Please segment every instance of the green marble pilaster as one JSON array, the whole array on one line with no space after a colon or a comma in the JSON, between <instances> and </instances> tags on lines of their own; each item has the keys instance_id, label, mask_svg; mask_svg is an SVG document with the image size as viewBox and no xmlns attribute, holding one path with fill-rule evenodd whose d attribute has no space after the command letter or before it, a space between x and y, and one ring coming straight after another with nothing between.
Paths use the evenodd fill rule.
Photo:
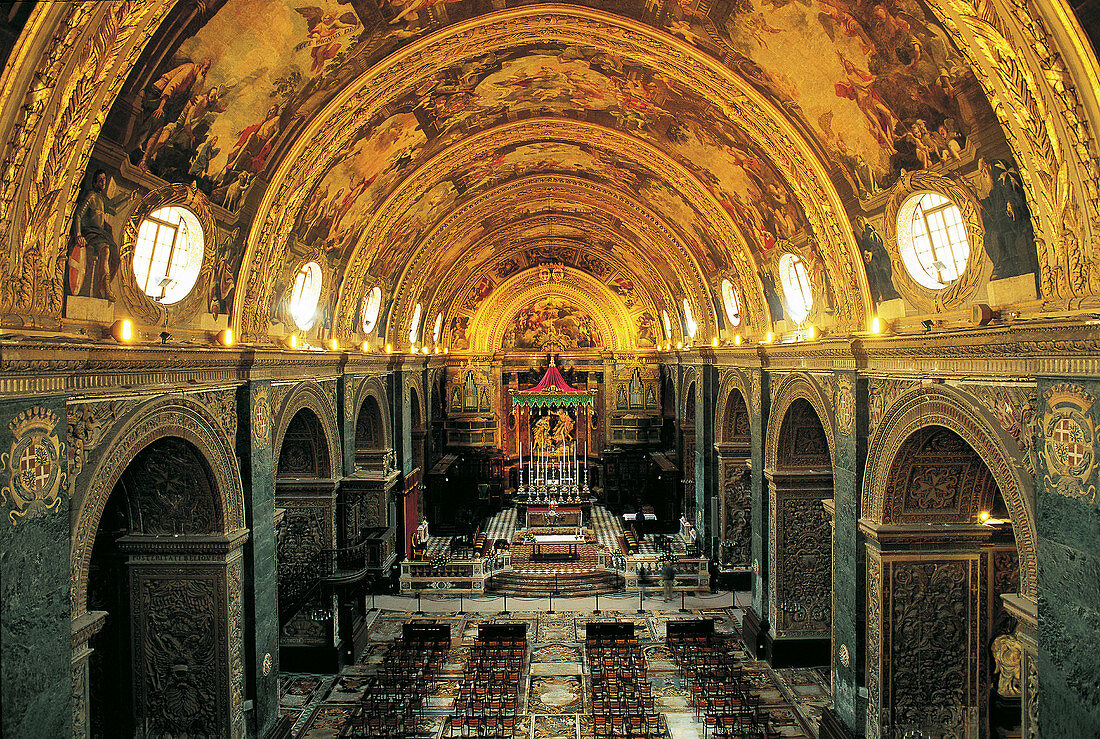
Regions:
<instances>
[{"instance_id":1,"label":"green marble pilaster","mask_svg":"<svg viewBox=\"0 0 1100 739\"><path fill-rule=\"evenodd\" d=\"M749 373L751 380L749 411L751 417L752 513L752 567L753 571L752 608L763 620L769 617L768 606L768 525L769 521L767 488L764 476L764 451L767 416L770 411L770 387L768 374L760 370L753 370Z\"/></svg>"},{"instance_id":2,"label":"green marble pilaster","mask_svg":"<svg viewBox=\"0 0 1100 739\"><path fill-rule=\"evenodd\" d=\"M1100 479L1095 461L1100 450L1095 429L1100 427L1100 381L1068 381L1058 378L1040 378L1037 384L1037 448L1039 459L1036 481L1038 592L1038 736L1048 738L1100 736L1100 649L1094 648L1100 628ZM1074 457L1058 452L1056 436L1076 428L1081 430L1080 445L1065 445ZM1081 450L1089 455L1087 459L1075 460Z\"/></svg>"},{"instance_id":3,"label":"green marble pilaster","mask_svg":"<svg viewBox=\"0 0 1100 739\"><path fill-rule=\"evenodd\" d=\"M837 372L834 405L836 422L833 479L832 617L831 672L833 695L833 709L840 720L850 731L857 732L864 727L865 700L859 697L864 654L863 631L865 584L864 548L859 528L860 494L866 451L868 421L867 406L867 382L850 372Z\"/></svg>"},{"instance_id":4,"label":"green marble pilaster","mask_svg":"<svg viewBox=\"0 0 1100 739\"><path fill-rule=\"evenodd\" d=\"M72 735L73 710L67 697L74 693L69 590L70 501L65 477L67 421L64 397L52 397L11 399L0 404L0 520L0 722L0 735L7 737L51 737Z\"/></svg>"},{"instance_id":5,"label":"green marble pilaster","mask_svg":"<svg viewBox=\"0 0 1100 739\"><path fill-rule=\"evenodd\" d=\"M243 553L245 600L246 695L253 701L253 709L248 718L249 732L257 736L264 736L278 720L279 629L278 618L278 597L274 517L275 505L274 475L272 453L273 413L270 406L270 382L254 381L238 389L238 449L245 502L246 522L251 534Z\"/></svg>"},{"instance_id":6,"label":"green marble pilaster","mask_svg":"<svg viewBox=\"0 0 1100 739\"><path fill-rule=\"evenodd\" d=\"M699 532L702 539L704 554L714 556L714 543L719 532L717 504L718 494L718 479L717 454L714 446L717 405L720 382L717 369L712 366L699 366L697 371L695 425L695 490L696 510L703 512L703 530Z\"/></svg>"}]
</instances>

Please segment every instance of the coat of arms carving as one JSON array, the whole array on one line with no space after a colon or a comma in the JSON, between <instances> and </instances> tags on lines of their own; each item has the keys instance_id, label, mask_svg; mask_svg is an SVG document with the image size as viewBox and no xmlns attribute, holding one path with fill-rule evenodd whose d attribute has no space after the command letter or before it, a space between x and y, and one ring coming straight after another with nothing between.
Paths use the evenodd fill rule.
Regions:
<instances>
[{"instance_id":1,"label":"coat of arms carving","mask_svg":"<svg viewBox=\"0 0 1100 739\"><path fill-rule=\"evenodd\" d=\"M46 408L34 407L17 415L8 426L14 436L10 452L0 454L0 464L11 471L9 484L0 491L0 501L10 505L9 518L14 526L21 519L37 518L58 510L61 501L57 492L65 475L60 462L64 453L64 442L60 441L55 431L60 418Z\"/></svg>"},{"instance_id":2,"label":"coat of arms carving","mask_svg":"<svg viewBox=\"0 0 1100 739\"><path fill-rule=\"evenodd\" d=\"M1096 497L1096 487L1088 483L1096 466L1095 447L1096 428L1090 413L1095 398L1082 388L1071 384L1058 384L1043 393L1047 406L1042 423L1043 445L1040 453L1046 463L1046 486L1065 497L1086 498L1095 503Z\"/></svg>"}]
</instances>

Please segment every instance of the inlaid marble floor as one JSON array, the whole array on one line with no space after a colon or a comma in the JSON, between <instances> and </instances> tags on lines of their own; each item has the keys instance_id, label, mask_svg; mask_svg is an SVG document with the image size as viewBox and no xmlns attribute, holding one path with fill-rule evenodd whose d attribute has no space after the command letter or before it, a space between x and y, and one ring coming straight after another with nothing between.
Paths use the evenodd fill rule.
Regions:
<instances>
[{"instance_id":1,"label":"inlaid marble floor","mask_svg":"<svg viewBox=\"0 0 1100 739\"><path fill-rule=\"evenodd\" d=\"M646 661L658 708L664 715L671 739L701 739L703 726L695 717L685 682L664 644L666 622L670 620L694 617L714 618L718 632L735 637L742 611L737 608L702 609L686 614L670 608L639 613L633 611L513 613L506 616L489 613L435 613L413 617L408 612L374 611L370 634L371 643L359 663L345 668L338 676L288 673L280 675L280 711L293 722L293 736L315 739L335 737L366 689L366 678L374 672L407 620L425 620L449 625L453 645L434 683L420 733L424 739L440 738L464 672L466 658L476 637L478 624L489 622L526 622L531 652L521 691L521 718L517 726L516 739L592 739L591 720L587 712L590 688L583 656L584 625L589 621L633 621ZM742 651L745 672L774 728L785 737L815 737L821 709L830 703L827 670L814 668L772 670L766 663L754 661Z\"/></svg>"}]
</instances>

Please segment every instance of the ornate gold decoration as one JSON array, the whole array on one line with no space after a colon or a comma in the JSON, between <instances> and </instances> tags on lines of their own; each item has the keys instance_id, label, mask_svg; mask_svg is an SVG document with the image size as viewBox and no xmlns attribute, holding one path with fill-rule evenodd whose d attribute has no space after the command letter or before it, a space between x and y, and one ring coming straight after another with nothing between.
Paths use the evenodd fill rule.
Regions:
<instances>
[{"instance_id":1,"label":"ornate gold decoration","mask_svg":"<svg viewBox=\"0 0 1100 739\"><path fill-rule=\"evenodd\" d=\"M61 312L68 230L76 200L75 195L107 113L127 75L172 4L166 0L117 0L101 2L65 4L58 14L56 4L35 8L0 83L0 109L17 111L17 120L0 140L3 144L3 189L0 198L0 278L10 287L0 293L0 314L22 314L24 322L33 322L36 316L58 319Z\"/></svg>"},{"instance_id":2,"label":"ornate gold decoration","mask_svg":"<svg viewBox=\"0 0 1100 739\"><path fill-rule=\"evenodd\" d=\"M893 266L893 280L896 287L920 312L931 313L958 308L969 300L980 285L987 281L992 269L992 263L985 257L984 242L985 234L980 212L980 205L970 188L953 179L925 170L905 173L892 187L885 209L886 244ZM900 209L910 197L923 192L934 192L948 198L960 209L969 245L969 255L966 268L954 282L941 290L932 290L916 282L901 259L899 238L898 215Z\"/></svg>"},{"instance_id":3,"label":"ornate gold decoration","mask_svg":"<svg viewBox=\"0 0 1100 739\"><path fill-rule=\"evenodd\" d=\"M765 450L765 469L776 469L778 460L780 431L788 410L794 401L801 398L809 402L813 408L825 432L830 460L835 460L835 443L832 418L829 401L824 395L812 376L803 372L795 372L787 375L778 383L772 377L772 403L768 413Z\"/></svg>"},{"instance_id":4,"label":"ornate gold decoration","mask_svg":"<svg viewBox=\"0 0 1100 739\"><path fill-rule=\"evenodd\" d=\"M252 418L252 435L256 443L262 446L270 441L272 410L269 403L269 389L265 385L255 389L253 395Z\"/></svg>"},{"instance_id":5,"label":"ornate gold decoration","mask_svg":"<svg viewBox=\"0 0 1100 739\"><path fill-rule=\"evenodd\" d=\"M363 74L309 124L274 175L265 208L252 227L245 267L248 277L245 300L234 302L235 318L245 337L258 334L265 323L273 266L307 194L330 166L331 157L346 149L357 128L349 122L368 119L394 97L413 91L445 60L455 63L506 48L549 41L591 47L598 51L623 57L627 62L661 69L661 73L684 84L690 93L714 102L730 119L730 125L750 132L806 213L811 232L808 237L819 245L831 283L858 286L837 308L836 319L842 325L863 325L870 299L865 272L839 198L822 164L791 124L749 84L716 61L643 24L588 9L546 5L497 12L443 29L430 38L412 43ZM356 296L362 286L354 285Z\"/></svg>"},{"instance_id":6,"label":"ornate gold decoration","mask_svg":"<svg viewBox=\"0 0 1100 739\"><path fill-rule=\"evenodd\" d=\"M323 430L328 451L329 470L326 472L328 477L336 477L341 464L341 445L336 410L333 399L327 389L319 383L311 381L304 381L294 386L284 401L282 407L278 412L272 449L273 461L277 466L287 428L297 412L306 407L317 416Z\"/></svg>"},{"instance_id":7,"label":"ornate gold decoration","mask_svg":"<svg viewBox=\"0 0 1100 739\"><path fill-rule=\"evenodd\" d=\"M10 468L9 484L0 491L0 501L10 504L9 518L14 526L22 519L40 518L59 509L61 501L58 490L66 474L62 468L61 461L65 446L54 430L60 419L50 410L36 406L17 415L7 426L14 436L9 453L0 454L0 465Z\"/></svg>"},{"instance_id":8,"label":"ornate gold decoration","mask_svg":"<svg viewBox=\"0 0 1100 739\"><path fill-rule=\"evenodd\" d=\"M209 203L204 193L187 185L172 184L147 193L128 220L120 241L121 265L119 271L122 298L133 316L148 325L155 325L167 318L172 319L187 318L206 308L210 293L210 282L217 250L217 234ZM133 267L133 258L141 222L156 210L169 206L180 206L194 213L202 227L204 244L202 264L194 285L186 297L175 303L166 304L153 300L139 287Z\"/></svg>"},{"instance_id":9,"label":"ornate gold decoration","mask_svg":"<svg viewBox=\"0 0 1100 739\"><path fill-rule=\"evenodd\" d=\"M1021 687L1022 648L1020 643L1014 636L1003 634L993 639L992 650L998 675L997 692L1004 697L1021 697Z\"/></svg>"},{"instance_id":10,"label":"ornate gold decoration","mask_svg":"<svg viewBox=\"0 0 1100 739\"><path fill-rule=\"evenodd\" d=\"M837 387L835 393L835 407L838 432L850 437L854 434L855 416L855 401L851 377L842 374L837 381Z\"/></svg>"},{"instance_id":11,"label":"ornate gold decoration","mask_svg":"<svg viewBox=\"0 0 1100 739\"><path fill-rule=\"evenodd\" d=\"M531 302L542 297L562 297L589 311L595 323L595 329L613 351L634 349L633 321L619 298L604 285L584 272L570 268L561 268L563 278L561 282L544 283L537 269L523 271L510 278L490 295L474 315L468 329L472 352L492 352L502 348L504 335L519 310Z\"/></svg>"},{"instance_id":12,"label":"ornate gold decoration","mask_svg":"<svg viewBox=\"0 0 1100 739\"><path fill-rule=\"evenodd\" d=\"M1040 452L1046 466L1045 487L1067 497L1085 499L1096 503L1097 493L1095 485L1091 483L1093 472L1097 465L1095 451L1096 428L1090 410L1096 399L1082 388L1072 384L1059 384L1048 389L1043 396L1047 409L1042 419L1043 446Z\"/></svg>"}]
</instances>

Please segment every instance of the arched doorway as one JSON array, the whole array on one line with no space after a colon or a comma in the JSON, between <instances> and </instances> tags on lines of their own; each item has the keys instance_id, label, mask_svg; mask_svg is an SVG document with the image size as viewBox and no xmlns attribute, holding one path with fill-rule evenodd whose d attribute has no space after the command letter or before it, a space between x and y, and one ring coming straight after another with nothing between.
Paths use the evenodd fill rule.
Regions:
<instances>
[{"instance_id":1,"label":"arched doorway","mask_svg":"<svg viewBox=\"0 0 1100 739\"><path fill-rule=\"evenodd\" d=\"M818 412L810 401L812 390L808 384L801 387L792 386L788 404L772 408L783 418L768 456L771 463L765 470L768 492L768 609L771 641L769 656L773 664L827 664L831 624L831 525L823 501L833 496L832 459L828 435Z\"/></svg>"},{"instance_id":2,"label":"arched doorway","mask_svg":"<svg viewBox=\"0 0 1100 739\"><path fill-rule=\"evenodd\" d=\"M967 440L951 429L932 424L915 429L897 448L886 478L881 523L867 524L867 680L873 708L868 717L867 736L901 736L911 732L952 736L990 736L994 723L1012 731L1019 726L1019 646L1011 643L1012 622L999 596L1019 589L1019 566L1015 538L1007 507L991 470ZM1006 649L1017 651L1006 662L1000 685L993 685L994 652Z\"/></svg>"},{"instance_id":3,"label":"arched doorway","mask_svg":"<svg viewBox=\"0 0 1100 739\"><path fill-rule=\"evenodd\" d=\"M95 537L88 572L88 610L107 612L104 628L89 642L89 733L93 736L153 735L158 736L238 736L243 734L243 647L240 621L242 577L241 547L245 536L225 537L221 497L208 461L192 443L170 435L152 441L133 457L107 499Z\"/></svg>"}]
</instances>

